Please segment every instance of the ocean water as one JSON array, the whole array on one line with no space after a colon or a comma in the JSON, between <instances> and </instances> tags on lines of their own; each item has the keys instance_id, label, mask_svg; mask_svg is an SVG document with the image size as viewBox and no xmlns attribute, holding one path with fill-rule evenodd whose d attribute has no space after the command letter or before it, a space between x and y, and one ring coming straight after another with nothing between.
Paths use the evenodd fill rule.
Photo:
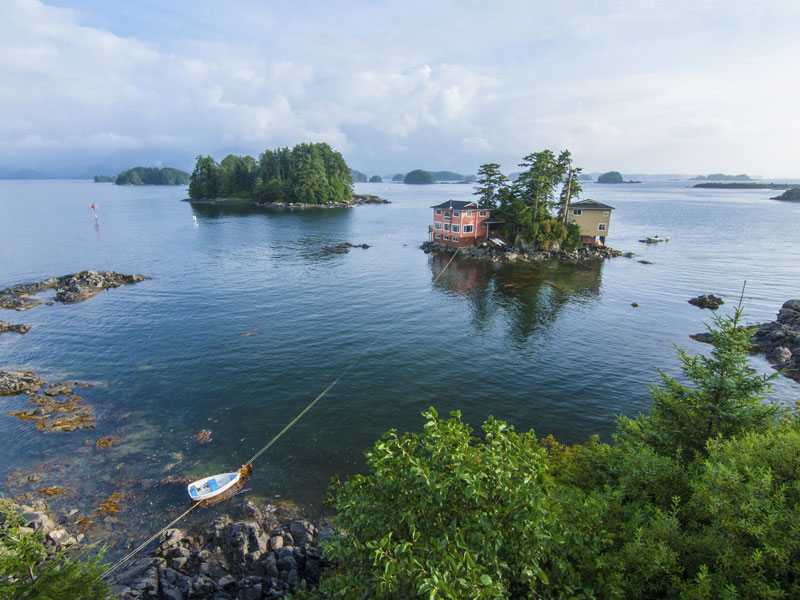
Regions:
<instances>
[{"instance_id":1,"label":"ocean water","mask_svg":"<svg viewBox=\"0 0 800 600\"><path fill-rule=\"evenodd\" d=\"M42 305L25 312L0 310L0 319L34 326L27 335L0 335L0 369L33 369L50 381L81 380L94 386L77 392L96 411L97 429L48 435L6 414L31 406L25 396L0 398L0 493L13 496L56 485L65 491L49 500L56 509L79 508L88 537L111 545L111 557L136 544L189 506L184 484L170 481L238 468L349 367L336 386L256 462L254 475L240 496L192 514L200 522L246 497L297 503L301 509L318 515L331 477L362 471L364 454L387 429L420 430L423 410L433 405L442 415L457 409L476 430L488 414L569 444L596 434L609 441L617 416L646 411L658 367L679 376L675 343L695 353L709 350L687 336L704 330L714 314L688 304L687 299L706 292L721 295L726 303L718 312L729 315L747 281L743 300L748 322L771 321L784 301L800 297L798 281L800 205L773 201L769 190L700 190L683 181L613 186L586 184L583 196L615 206L607 243L636 257L581 264L554 262L525 266L456 259L435 283L447 259L421 252L434 205L448 199L470 199L469 185L358 184L355 191L381 195L392 204L341 209L276 212L241 206L224 208L183 202L185 187L125 187L81 181L0 181L0 287L91 269L147 274L152 280L103 292L77 305ZM774 386L776 401L793 402L800 398L800 385L783 377ZM114 492L122 495L119 515L101 515L96 508ZM342 242L371 245L332 255L322 248ZM670 242L646 246L637 240L651 235L670 236ZM15 473L43 475L36 484L19 484ZM110 435L120 440L109 449L97 449L97 440ZM772 372L764 357L752 357L758 371ZM192 436L210 429L212 441L202 445ZM91 203L98 204L99 225L92 218Z\"/></svg>"}]
</instances>

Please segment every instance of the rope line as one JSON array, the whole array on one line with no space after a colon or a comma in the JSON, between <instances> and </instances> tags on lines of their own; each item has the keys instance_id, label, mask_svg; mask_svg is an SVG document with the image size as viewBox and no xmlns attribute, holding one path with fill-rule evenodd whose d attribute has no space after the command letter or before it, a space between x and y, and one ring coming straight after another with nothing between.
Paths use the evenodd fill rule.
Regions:
<instances>
[{"instance_id":1,"label":"rope line","mask_svg":"<svg viewBox=\"0 0 800 600\"><path fill-rule=\"evenodd\" d=\"M340 373L338 377L334 380L290 422L262 448L247 461L246 465L251 464L276 442L324 397L328 392L334 388L337 384L375 345L386 333L378 336ZM102 574L101 579L105 579L110 574L130 559L187 515L205 502L201 500L195 503L188 509L121 559ZM445 266L434 279L433 284L438 280L454 260L460 249L458 246L453 255Z\"/></svg>"}]
</instances>

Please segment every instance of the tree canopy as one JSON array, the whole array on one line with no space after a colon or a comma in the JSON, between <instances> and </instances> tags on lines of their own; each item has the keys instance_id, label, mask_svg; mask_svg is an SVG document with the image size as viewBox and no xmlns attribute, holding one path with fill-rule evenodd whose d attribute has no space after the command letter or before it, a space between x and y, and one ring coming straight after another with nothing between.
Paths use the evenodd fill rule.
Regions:
<instances>
[{"instance_id":1,"label":"tree canopy","mask_svg":"<svg viewBox=\"0 0 800 600\"><path fill-rule=\"evenodd\" d=\"M516 245L528 244L547 249L563 246L577 246L580 242L580 232L578 226L568 221L568 206L582 191L580 180L581 168L573 166L570 152L566 149L558 155L549 149L528 154L519 165L524 168L511 183L501 171L498 163L485 163L479 168L475 195L479 196L479 206L494 209L494 215L504 222L502 226L504 235Z\"/></svg>"},{"instance_id":2,"label":"tree canopy","mask_svg":"<svg viewBox=\"0 0 800 600\"><path fill-rule=\"evenodd\" d=\"M600 175L597 180L597 183L608 184L620 184L624 182L622 175L616 171L610 171L612 172L607 172Z\"/></svg>"},{"instance_id":3,"label":"tree canopy","mask_svg":"<svg viewBox=\"0 0 800 600\"><path fill-rule=\"evenodd\" d=\"M228 155L218 165L211 156L199 156L189 182L189 196L193 199L236 198L250 199L260 203L296 203L321 204L349 202L352 198L352 180L351 171L340 154L324 143L301 143L290 149L286 147L262 152L257 161L253 157Z\"/></svg>"},{"instance_id":4,"label":"tree canopy","mask_svg":"<svg viewBox=\"0 0 800 600\"><path fill-rule=\"evenodd\" d=\"M337 527L347 534L336 535L324 550L337 568L323 579L315 597L464 599L473 598L690 598L787 598L800 596L800 421L796 410L764 403L774 377L754 374L746 367L750 333L741 326L741 308L731 316L714 319L711 356L691 356L679 350L685 384L662 372L662 386L652 388L652 410L635 418L620 417L614 444L601 443L596 436L577 446L564 446L550 436L538 440L533 431L517 433L512 426L489 416L476 436L456 411L447 420L429 408L421 433L387 432L367 455L367 472L332 484L329 502L337 511Z\"/></svg>"},{"instance_id":5,"label":"tree canopy","mask_svg":"<svg viewBox=\"0 0 800 600\"><path fill-rule=\"evenodd\" d=\"M372 183L379 183L383 181L382 177L379 175L374 175L370 177L369 182Z\"/></svg>"},{"instance_id":6,"label":"tree canopy","mask_svg":"<svg viewBox=\"0 0 800 600\"><path fill-rule=\"evenodd\" d=\"M167 167L163 168L149 167L135 167L122 172L116 177L115 182L118 185L185 185L189 183L190 174L177 169ZM99 181L96 176L95 181Z\"/></svg>"}]
</instances>

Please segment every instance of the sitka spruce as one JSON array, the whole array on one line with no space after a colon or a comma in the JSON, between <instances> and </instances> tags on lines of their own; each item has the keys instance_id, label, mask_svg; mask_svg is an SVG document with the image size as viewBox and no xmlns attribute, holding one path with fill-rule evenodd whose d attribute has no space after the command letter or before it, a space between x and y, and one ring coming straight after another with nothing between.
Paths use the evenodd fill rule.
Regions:
<instances>
[{"instance_id":1,"label":"sitka spruce","mask_svg":"<svg viewBox=\"0 0 800 600\"><path fill-rule=\"evenodd\" d=\"M211 156L199 156L189 181L189 195L191 199L239 198L252 200L262 204L273 203L327 204L336 203L349 203L352 199L352 189L353 175L340 153L335 151L327 143L301 143L290 149L286 147L262 152L257 161L252 157L227 155L218 165Z\"/></svg>"},{"instance_id":2,"label":"sitka spruce","mask_svg":"<svg viewBox=\"0 0 800 600\"><path fill-rule=\"evenodd\" d=\"M538 441L532 431L522 433L489 416L477 437L456 411L446 420L429 408L422 433L387 432L367 455L367 473L332 483L329 501L337 511L340 532L325 549L336 566L310 596L332 598L757 598L800 597L800 433L796 410L765 403L773 377L751 373L747 365L748 333L740 324L741 308L730 317L717 317L710 328L714 346L710 356L691 356L679 349L685 384L663 372L661 385L652 389L652 411L633 419L621 417L613 445L594 437L582 445L564 446L550 436Z\"/></svg>"}]
</instances>

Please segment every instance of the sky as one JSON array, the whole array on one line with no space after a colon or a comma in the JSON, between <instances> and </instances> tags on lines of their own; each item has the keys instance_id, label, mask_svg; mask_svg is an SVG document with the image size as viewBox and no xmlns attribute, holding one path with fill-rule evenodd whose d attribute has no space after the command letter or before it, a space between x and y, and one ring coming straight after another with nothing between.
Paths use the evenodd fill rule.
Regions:
<instances>
[{"instance_id":1,"label":"sky","mask_svg":"<svg viewBox=\"0 0 800 600\"><path fill-rule=\"evenodd\" d=\"M372 175L405 172L417 168L475 173L481 163L496 162L511 173L526 154L546 149L571 151L576 164L588 172L707 174L718 172L778 178L800 177L796 148L800 139L800 3L795 0L660 1L532 0L518 1L244 0L228 1L177 0L0 0L0 168L29 168L62 173L104 168L110 173L137 164L191 169L196 155L259 154L262 150L306 142L326 142L341 153L351 167Z\"/></svg>"}]
</instances>

